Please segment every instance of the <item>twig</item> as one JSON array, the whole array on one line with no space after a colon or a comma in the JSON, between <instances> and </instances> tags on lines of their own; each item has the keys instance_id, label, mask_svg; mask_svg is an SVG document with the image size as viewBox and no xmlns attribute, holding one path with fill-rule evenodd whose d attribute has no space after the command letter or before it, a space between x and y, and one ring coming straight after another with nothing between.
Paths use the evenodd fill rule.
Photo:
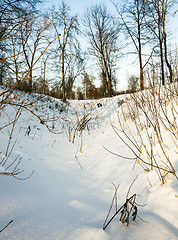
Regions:
<instances>
[{"instance_id":1,"label":"twig","mask_svg":"<svg viewBox=\"0 0 178 240\"><path fill-rule=\"evenodd\" d=\"M131 188L138 177L138 175L137 175L131 184L128 190L126 198L127 200L131 189Z\"/></svg>"},{"instance_id":2,"label":"twig","mask_svg":"<svg viewBox=\"0 0 178 240\"><path fill-rule=\"evenodd\" d=\"M4 231L13 221L12 219L4 228L0 230L0 232Z\"/></svg>"},{"instance_id":3,"label":"twig","mask_svg":"<svg viewBox=\"0 0 178 240\"><path fill-rule=\"evenodd\" d=\"M117 192L119 185L118 185L115 190L115 192L112 200L111 205L110 207L107 215L105 221L103 225L103 230L105 230L105 229L109 223L105 226L106 223L111 211L113 206L114 200L116 198ZM114 184L114 186L115 186L115 185ZM116 212L117 212L117 211L116 210ZM112 221L112 220L111 219L111 221Z\"/></svg>"},{"instance_id":4,"label":"twig","mask_svg":"<svg viewBox=\"0 0 178 240\"><path fill-rule=\"evenodd\" d=\"M82 171L84 170L78 159L78 158L75 153L75 158L80 167Z\"/></svg>"}]
</instances>

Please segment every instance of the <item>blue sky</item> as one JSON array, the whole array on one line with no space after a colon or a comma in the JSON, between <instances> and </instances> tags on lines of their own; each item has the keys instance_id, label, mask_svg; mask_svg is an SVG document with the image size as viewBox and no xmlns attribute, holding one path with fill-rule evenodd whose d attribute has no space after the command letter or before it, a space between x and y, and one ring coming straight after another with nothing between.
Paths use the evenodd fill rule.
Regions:
<instances>
[{"instance_id":1,"label":"blue sky","mask_svg":"<svg viewBox=\"0 0 178 240\"><path fill-rule=\"evenodd\" d=\"M80 16L84 13L86 9L92 5L99 3L103 3L107 6L114 11L114 8L110 0L65 0L65 3L69 6L70 6L72 11L74 11L74 12L79 14ZM50 6L54 5L58 5L62 2L59 0L46 0L46 5Z\"/></svg>"},{"instance_id":2,"label":"blue sky","mask_svg":"<svg viewBox=\"0 0 178 240\"><path fill-rule=\"evenodd\" d=\"M73 14L78 14L78 16L82 18L83 15L87 9L91 6L95 4L103 3L107 6L109 11L114 15L115 11L115 9L113 5L110 0L65 0L66 4L71 7L71 10ZM126 89L128 84L127 85L127 80L130 75L135 74L133 75L138 75L138 72L139 68L130 64L133 62L133 58L129 55L129 56L119 62L119 69L118 73L119 85L119 89ZM171 31L173 34L171 38L171 44L172 48L174 48L176 43L178 47L178 11L176 14L172 14L177 10L178 10L178 4L176 4L170 16L170 20L171 20L167 26L167 29ZM62 0L46 0L46 2L43 7L49 8L55 5L56 7L61 4ZM113 0L116 2L123 1L121 0ZM82 43L80 44L83 44L83 40Z\"/></svg>"}]
</instances>

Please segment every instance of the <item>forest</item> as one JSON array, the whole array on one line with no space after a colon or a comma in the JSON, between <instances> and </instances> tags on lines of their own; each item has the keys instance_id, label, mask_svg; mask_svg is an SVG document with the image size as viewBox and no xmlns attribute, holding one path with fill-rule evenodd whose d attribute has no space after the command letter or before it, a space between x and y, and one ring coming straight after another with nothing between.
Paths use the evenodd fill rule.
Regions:
<instances>
[{"instance_id":1,"label":"forest","mask_svg":"<svg viewBox=\"0 0 178 240\"><path fill-rule=\"evenodd\" d=\"M40 0L18 0L14 1L6 0L1 0L0 33L0 84L4 86L30 92L39 93L52 96L66 101L66 99L95 99L103 97L110 97L124 92L123 90L134 92L145 89L157 84L163 85L177 81L177 45L173 40L176 33L171 32L170 25L174 23L174 18L177 14L176 5L176 1L155 0L143 1L145 0L116 1L112 3L115 10L114 14L110 12L104 4L96 4L86 9L82 17L73 14L72 9L63 1L56 7L52 7L45 11L41 10L44 2ZM122 61L126 56L129 60L133 58L133 65L131 68L135 66L138 74L129 73L128 79L124 79L127 83L127 89L123 89L119 90L119 82L123 77L119 75L119 71L122 67Z\"/></svg>"}]
</instances>

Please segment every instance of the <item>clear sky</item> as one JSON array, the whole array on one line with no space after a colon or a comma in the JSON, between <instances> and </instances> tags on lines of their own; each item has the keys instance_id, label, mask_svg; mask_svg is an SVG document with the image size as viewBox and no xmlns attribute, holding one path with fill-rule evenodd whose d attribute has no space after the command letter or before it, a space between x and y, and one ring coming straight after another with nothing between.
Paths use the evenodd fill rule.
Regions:
<instances>
[{"instance_id":1,"label":"clear sky","mask_svg":"<svg viewBox=\"0 0 178 240\"><path fill-rule=\"evenodd\" d=\"M106 7L108 7L109 12L114 15L116 12L111 0L65 0L65 3L70 7L73 14L78 14L78 16L82 18L83 14L85 13L86 9L95 4L102 3L104 3ZM130 64L133 62L133 58L130 55L123 59L118 63L119 68L118 72L117 77L119 81L119 85L118 85L120 90L125 89L126 89L128 84L127 83L128 76L133 74L137 75L138 73L139 68L132 65ZM167 26L167 29L172 31L171 32L173 33L171 41L172 48L176 46L174 45L177 44L178 46L178 4L176 4L170 15L170 20ZM61 4L62 0L46 0L46 2L44 5L45 8L49 8L55 5L56 7ZM121 0L117 0L119 1L113 0L116 2L123 1ZM82 43L80 44L83 44L83 40Z\"/></svg>"},{"instance_id":2,"label":"clear sky","mask_svg":"<svg viewBox=\"0 0 178 240\"><path fill-rule=\"evenodd\" d=\"M74 11L74 12L79 14L80 16L84 13L86 9L92 5L99 3L103 3L114 11L114 9L113 5L110 0L65 0L65 3L69 6L70 6L72 11ZM59 5L61 2L61 0L46 0L46 5L51 6L55 5Z\"/></svg>"}]
</instances>

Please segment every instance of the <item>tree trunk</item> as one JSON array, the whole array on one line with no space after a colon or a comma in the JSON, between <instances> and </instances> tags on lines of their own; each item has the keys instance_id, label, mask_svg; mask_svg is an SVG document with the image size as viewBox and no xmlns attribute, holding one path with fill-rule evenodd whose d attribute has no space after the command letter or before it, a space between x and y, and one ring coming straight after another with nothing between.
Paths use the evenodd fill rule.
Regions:
<instances>
[{"instance_id":1,"label":"tree trunk","mask_svg":"<svg viewBox=\"0 0 178 240\"><path fill-rule=\"evenodd\" d=\"M29 92L32 92L32 67L29 74Z\"/></svg>"},{"instance_id":2,"label":"tree trunk","mask_svg":"<svg viewBox=\"0 0 178 240\"><path fill-rule=\"evenodd\" d=\"M174 82L173 81L173 76L171 64L169 63L167 53L167 40L165 28L165 19L163 22L163 36L164 46L165 60L167 67L168 67L170 76L169 75L170 83Z\"/></svg>"},{"instance_id":3,"label":"tree trunk","mask_svg":"<svg viewBox=\"0 0 178 240\"><path fill-rule=\"evenodd\" d=\"M107 89L107 78L106 73L104 69L102 69L101 76L102 81L100 89L100 92L101 90L100 94L102 97L106 97L107 93L106 95Z\"/></svg>"},{"instance_id":4,"label":"tree trunk","mask_svg":"<svg viewBox=\"0 0 178 240\"><path fill-rule=\"evenodd\" d=\"M104 66L106 72L107 78L107 85L108 97L111 97L113 93L112 86L112 77L110 73L109 72L107 63L105 57L104 52L102 49L102 54L103 58Z\"/></svg>"},{"instance_id":5,"label":"tree trunk","mask_svg":"<svg viewBox=\"0 0 178 240\"><path fill-rule=\"evenodd\" d=\"M17 86L17 89L20 90L20 86L18 76L18 67L16 61L15 62L15 74Z\"/></svg>"},{"instance_id":6,"label":"tree trunk","mask_svg":"<svg viewBox=\"0 0 178 240\"><path fill-rule=\"evenodd\" d=\"M144 80L143 71L142 56L142 52L141 37L141 31L140 27L141 29L140 20L140 12L139 5L139 1L137 0L137 16L138 20L137 18L138 24L137 22L138 26L137 24L138 28L138 49L139 59L140 75L140 90L143 90L144 88Z\"/></svg>"},{"instance_id":7,"label":"tree trunk","mask_svg":"<svg viewBox=\"0 0 178 240\"><path fill-rule=\"evenodd\" d=\"M46 62L44 62L44 66L43 75L43 94L47 93L46 92L45 90L46 86Z\"/></svg>"},{"instance_id":8,"label":"tree trunk","mask_svg":"<svg viewBox=\"0 0 178 240\"><path fill-rule=\"evenodd\" d=\"M159 38L160 52L161 67L161 75L162 85L165 85L164 68L164 64L163 55L163 50L162 41L160 29L159 30Z\"/></svg>"},{"instance_id":9,"label":"tree trunk","mask_svg":"<svg viewBox=\"0 0 178 240\"><path fill-rule=\"evenodd\" d=\"M65 89L65 80L64 65L64 60L65 62L64 53L64 47L62 50L62 93L63 91L62 98L63 102L66 102Z\"/></svg>"},{"instance_id":10,"label":"tree trunk","mask_svg":"<svg viewBox=\"0 0 178 240\"><path fill-rule=\"evenodd\" d=\"M140 72L140 89L143 90L144 88L144 77L143 73L142 58L141 49L140 47L139 54L139 58Z\"/></svg>"},{"instance_id":11,"label":"tree trunk","mask_svg":"<svg viewBox=\"0 0 178 240\"><path fill-rule=\"evenodd\" d=\"M0 85L4 84L3 83L3 66L1 62L0 69ZM0 60L1 60L1 59L0 58Z\"/></svg>"}]
</instances>

